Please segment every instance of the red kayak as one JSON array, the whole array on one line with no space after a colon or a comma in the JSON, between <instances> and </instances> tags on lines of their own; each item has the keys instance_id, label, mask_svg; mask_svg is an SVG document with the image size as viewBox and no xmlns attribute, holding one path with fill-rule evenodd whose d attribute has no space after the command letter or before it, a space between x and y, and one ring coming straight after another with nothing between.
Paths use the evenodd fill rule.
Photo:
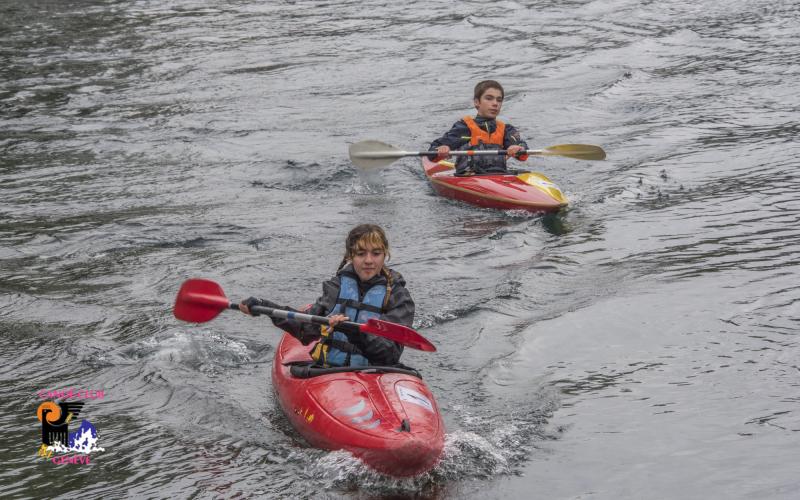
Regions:
<instances>
[{"instance_id":1,"label":"red kayak","mask_svg":"<svg viewBox=\"0 0 800 500\"><path fill-rule=\"evenodd\" d=\"M378 472L395 477L410 477L427 472L438 463L444 447L444 426L438 406L431 392L414 370L391 367L359 367L323 368L313 367L308 353L313 346L304 346L288 333L284 335L276 350L272 374L273 383L280 405L295 429L313 446L330 450L347 450Z\"/></svg>"},{"instance_id":2,"label":"red kayak","mask_svg":"<svg viewBox=\"0 0 800 500\"><path fill-rule=\"evenodd\" d=\"M422 163L427 177L435 191L440 195L482 207L500 209L524 210L534 212L557 212L569 203L559 188L544 175L532 171L519 174L495 174L489 175L455 176L454 163L447 161L434 162L423 156Z\"/></svg>"}]
</instances>

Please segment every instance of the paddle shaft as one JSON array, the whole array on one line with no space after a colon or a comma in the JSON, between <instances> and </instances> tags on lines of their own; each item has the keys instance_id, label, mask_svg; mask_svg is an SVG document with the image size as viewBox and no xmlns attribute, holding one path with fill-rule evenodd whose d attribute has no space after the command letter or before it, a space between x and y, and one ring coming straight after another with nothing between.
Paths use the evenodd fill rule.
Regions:
<instances>
[{"instance_id":1,"label":"paddle shaft","mask_svg":"<svg viewBox=\"0 0 800 500\"><path fill-rule=\"evenodd\" d=\"M218 284L210 280L199 278L193 278L184 282L178 293L173 311L175 317L181 320L197 323L202 323L212 320L225 309L240 310L239 304L230 302ZM335 330L348 334L364 333L385 338L405 346L429 352L436 352L435 346L410 327L370 317L364 324L347 321L336 323ZM250 312L269 317L319 325L331 325L330 318L258 305L250 308Z\"/></svg>"},{"instance_id":2,"label":"paddle shaft","mask_svg":"<svg viewBox=\"0 0 800 500\"><path fill-rule=\"evenodd\" d=\"M359 153L359 158L368 159L380 159L399 158L411 156L426 157L435 157L439 154L435 151L421 151L417 152L397 151L381 151L379 152L367 152ZM508 155L507 150L451 150L448 155L455 156L491 156ZM541 154L544 150L522 150L515 154L518 155L530 154L532 155Z\"/></svg>"},{"instance_id":3,"label":"paddle shaft","mask_svg":"<svg viewBox=\"0 0 800 500\"><path fill-rule=\"evenodd\" d=\"M505 150L452 150L448 153L453 156L492 156L507 155L509 151ZM536 154L542 151L539 150L521 150L516 153L517 156L527 154ZM435 156L439 153L428 151L424 152L417 152L416 156Z\"/></svg>"},{"instance_id":4,"label":"paddle shaft","mask_svg":"<svg viewBox=\"0 0 800 500\"><path fill-rule=\"evenodd\" d=\"M356 167L368 169L387 166L400 158L412 156L423 157L434 159L438 156L438 151L420 151L414 152L404 151L383 142L372 140L367 140L352 144L349 148L350 159ZM584 160L602 160L606 158L605 150L597 146L582 144L561 144L542 149L528 150L521 150L513 154L518 160L520 156L530 155L541 156L556 156ZM508 155L508 149L494 150L450 150L448 156L495 156Z\"/></svg>"},{"instance_id":5,"label":"paddle shaft","mask_svg":"<svg viewBox=\"0 0 800 500\"><path fill-rule=\"evenodd\" d=\"M265 315L273 318L277 318L319 325L330 325L330 320L326 317L313 315L297 312L272 308L263 306L251 306L249 310L256 313ZM361 329L361 324L347 321L337 323L335 328L345 333L359 333ZM227 306L231 309L239 310L239 305L235 303L231 303Z\"/></svg>"}]
</instances>

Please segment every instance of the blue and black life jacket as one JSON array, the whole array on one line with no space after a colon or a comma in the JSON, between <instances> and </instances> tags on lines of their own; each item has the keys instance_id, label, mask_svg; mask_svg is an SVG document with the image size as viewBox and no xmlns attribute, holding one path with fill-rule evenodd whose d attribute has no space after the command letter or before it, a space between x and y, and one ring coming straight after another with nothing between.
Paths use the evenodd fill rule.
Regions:
<instances>
[{"instance_id":1,"label":"blue and black life jacket","mask_svg":"<svg viewBox=\"0 0 800 500\"><path fill-rule=\"evenodd\" d=\"M373 285L365 294L363 298L359 301L359 288L356 279L343 273L340 277L340 286L339 295L335 306L329 315L344 314L353 322L360 323L365 323L371 318L378 318L383 311L387 290L386 285L382 284ZM324 366L369 366L368 360L350 340L346 333L334 330L331 335L329 327L322 327L320 340L310 353L315 362Z\"/></svg>"}]
</instances>

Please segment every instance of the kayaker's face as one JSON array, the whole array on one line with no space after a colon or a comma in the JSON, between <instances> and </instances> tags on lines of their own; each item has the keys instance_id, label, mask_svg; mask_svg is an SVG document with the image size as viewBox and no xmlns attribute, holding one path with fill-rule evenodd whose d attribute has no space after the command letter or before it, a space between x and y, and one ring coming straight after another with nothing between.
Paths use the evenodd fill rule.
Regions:
<instances>
[{"instance_id":1,"label":"kayaker's face","mask_svg":"<svg viewBox=\"0 0 800 500\"><path fill-rule=\"evenodd\" d=\"M489 88L484 92L480 98L473 101L477 111L478 116L491 119L495 119L499 114L502 106L503 96L499 89Z\"/></svg>"},{"instance_id":2,"label":"kayaker's face","mask_svg":"<svg viewBox=\"0 0 800 500\"><path fill-rule=\"evenodd\" d=\"M383 267L386 256L385 250L381 247L375 246L368 243L362 248L357 248L352 256L352 263L355 271L361 281L367 281L377 275Z\"/></svg>"}]
</instances>

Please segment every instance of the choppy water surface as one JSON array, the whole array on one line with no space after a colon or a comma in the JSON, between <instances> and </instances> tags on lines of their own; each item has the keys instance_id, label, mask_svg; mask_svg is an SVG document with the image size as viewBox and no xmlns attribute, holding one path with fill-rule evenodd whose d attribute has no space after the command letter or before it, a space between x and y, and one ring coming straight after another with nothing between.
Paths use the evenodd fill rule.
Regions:
<instances>
[{"instance_id":1,"label":"choppy water surface","mask_svg":"<svg viewBox=\"0 0 800 500\"><path fill-rule=\"evenodd\" d=\"M172 2L154 1L0 2L0 288L2 467L0 489L4 497L162 497L501 498L796 498L800 491L797 467L800 424L799 306L800 178L797 173L800 57L800 9L792 2L755 1L393 2ZM400 483L373 474L347 455L308 448L289 427L272 395L269 374L278 334L266 321L232 313L200 326L177 323L170 311L179 284L192 275L213 278L235 299L255 294L291 305L313 301L339 261L344 234L360 221L386 226L393 246L392 265L406 276L418 307L417 328L440 348L436 355L407 351L403 361L420 368L443 409L448 432L445 458L429 475ZM528 161L564 188L573 203L565 214L543 217L478 209L434 196L415 160L407 159L369 177L358 173L347 158L347 144L373 138L411 150L421 148L471 109L470 89L478 79L499 78L508 89L503 117L520 129L533 147L572 142L600 144L610 155L604 163L554 159ZM92 453L91 464L55 464L37 457L39 390L61 389L104 390L104 399L86 400L84 414L96 426L103 452Z\"/></svg>"}]
</instances>

